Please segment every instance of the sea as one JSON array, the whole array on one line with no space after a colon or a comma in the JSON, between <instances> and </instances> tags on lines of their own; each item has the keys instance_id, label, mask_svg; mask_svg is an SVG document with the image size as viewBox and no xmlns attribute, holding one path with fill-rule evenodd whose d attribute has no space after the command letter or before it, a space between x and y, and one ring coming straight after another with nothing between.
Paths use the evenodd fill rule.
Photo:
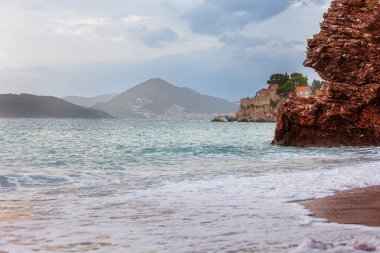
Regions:
<instances>
[{"instance_id":1,"label":"sea","mask_svg":"<svg viewBox=\"0 0 380 253\"><path fill-rule=\"evenodd\" d=\"M333 195L336 191L380 184L380 148L373 147L301 148L271 146L274 135L275 123L212 123L207 121L185 120L180 121L126 120L0 119L0 252L20 253L31 252L129 252L133 253L180 252L361 252L355 245L364 243L374 247L380 252L380 229L356 225L340 225L310 216L311 212L299 205L297 201Z\"/></svg>"}]
</instances>

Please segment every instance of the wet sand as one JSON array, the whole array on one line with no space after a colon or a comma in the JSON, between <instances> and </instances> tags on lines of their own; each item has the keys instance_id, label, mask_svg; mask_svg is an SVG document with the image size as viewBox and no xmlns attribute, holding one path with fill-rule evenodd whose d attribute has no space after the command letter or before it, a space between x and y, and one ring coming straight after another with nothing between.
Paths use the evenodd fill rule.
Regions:
<instances>
[{"instance_id":1,"label":"wet sand","mask_svg":"<svg viewBox=\"0 0 380 253\"><path fill-rule=\"evenodd\" d=\"M43 218L39 217L36 213L34 209L38 207L46 204L46 202L40 201L0 201L0 222L26 221L31 220L38 220Z\"/></svg>"},{"instance_id":2,"label":"wet sand","mask_svg":"<svg viewBox=\"0 0 380 253\"><path fill-rule=\"evenodd\" d=\"M313 212L313 217L329 219L330 222L334 222L342 224L357 224L376 227L380 227L380 186L374 186L365 188L343 191L339 192L332 196L323 198L299 202L302 205Z\"/></svg>"}]
</instances>

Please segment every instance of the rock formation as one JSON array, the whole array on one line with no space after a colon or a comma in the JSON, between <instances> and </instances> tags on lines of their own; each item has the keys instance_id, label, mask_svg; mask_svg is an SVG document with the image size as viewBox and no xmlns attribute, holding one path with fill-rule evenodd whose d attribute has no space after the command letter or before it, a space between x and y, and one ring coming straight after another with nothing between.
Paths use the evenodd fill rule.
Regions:
<instances>
[{"instance_id":1,"label":"rock formation","mask_svg":"<svg viewBox=\"0 0 380 253\"><path fill-rule=\"evenodd\" d=\"M227 115L217 115L219 116L215 116L211 121L212 122L234 122L236 121L236 117L235 116Z\"/></svg>"},{"instance_id":2,"label":"rock formation","mask_svg":"<svg viewBox=\"0 0 380 253\"><path fill-rule=\"evenodd\" d=\"M324 14L324 20L321 25L321 31L308 41L308 47L307 58L304 65L315 69L321 77L327 81L318 96L307 98L292 97L283 102L279 107L277 117L277 127L273 144L287 146L322 146L329 147L345 145L358 146L365 146L380 145L380 7L379 0L333 0L328 12Z\"/></svg>"},{"instance_id":3,"label":"rock formation","mask_svg":"<svg viewBox=\"0 0 380 253\"><path fill-rule=\"evenodd\" d=\"M250 105L242 105L241 103L239 110L236 115L236 120L240 122L275 122L276 116L276 108L269 105L256 106Z\"/></svg>"}]
</instances>

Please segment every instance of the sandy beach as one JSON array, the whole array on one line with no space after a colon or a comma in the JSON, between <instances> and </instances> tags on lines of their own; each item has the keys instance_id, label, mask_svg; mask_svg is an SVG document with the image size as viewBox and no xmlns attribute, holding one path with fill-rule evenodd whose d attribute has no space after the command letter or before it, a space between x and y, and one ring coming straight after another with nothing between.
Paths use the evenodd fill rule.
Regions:
<instances>
[{"instance_id":1,"label":"sandy beach","mask_svg":"<svg viewBox=\"0 0 380 253\"><path fill-rule=\"evenodd\" d=\"M371 187L357 189L338 192L335 195L319 199L300 202L300 204L312 211L315 217L320 218L325 218L332 222L343 224L356 224L376 227L380 227L380 186L373 186Z\"/></svg>"}]
</instances>

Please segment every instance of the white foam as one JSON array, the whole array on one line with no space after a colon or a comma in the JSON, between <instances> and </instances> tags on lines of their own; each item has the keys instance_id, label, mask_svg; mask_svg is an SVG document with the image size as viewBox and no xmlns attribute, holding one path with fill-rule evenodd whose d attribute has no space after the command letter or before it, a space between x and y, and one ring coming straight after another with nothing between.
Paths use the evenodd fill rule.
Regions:
<instances>
[{"instance_id":1,"label":"white foam","mask_svg":"<svg viewBox=\"0 0 380 253\"><path fill-rule=\"evenodd\" d=\"M335 243L337 242L331 243L326 243L310 239L307 240L295 250L291 253L352 253L375 252L380 252L380 238L376 237L373 237L366 240L353 240L349 242Z\"/></svg>"},{"instance_id":2,"label":"white foam","mask_svg":"<svg viewBox=\"0 0 380 253\"><path fill-rule=\"evenodd\" d=\"M288 202L330 195L339 190L380 184L378 155L380 148L295 149L270 146L275 124L211 124L207 122L174 122L84 121L35 121L37 129L31 128L27 121L20 131L19 121L14 121L15 127L2 127L4 139L0 148L0 172L8 181L1 190L1 200L13 201L13 205L21 204L12 210L32 216L35 220L18 220L0 223L0 249L14 253L35 251L46 252L55 247L63 251L124 252L288 252L294 249L306 238L314 238L325 243L308 243L298 249L306 251L333 242L331 249L343 246L336 243L356 240L366 242L380 232L378 228L371 229L361 226L332 224L309 216L310 212L298 204ZM83 131L75 131L79 123Z\"/></svg>"},{"instance_id":3,"label":"white foam","mask_svg":"<svg viewBox=\"0 0 380 253\"><path fill-rule=\"evenodd\" d=\"M380 174L376 173L380 163L375 162L353 166L307 170L300 170L277 173L272 172L253 174L248 171L223 175L215 173L201 177L196 173L185 174L198 168L212 168L220 165L212 161L192 161L177 181L172 178L158 177L159 181L147 187L136 187L140 182L130 182L131 175L84 172L73 178L67 177L68 183L43 185L37 182L29 188L20 187L21 192L8 193L4 199L31 200L46 199L47 195L52 198L45 205L33 208L36 215L43 213L49 219L38 221L12 222L8 224L26 227L22 232L14 234L14 238L19 238L43 251L52 246L88 242L105 242L113 246L105 246L107 252L148 252L152 251L165 252L222 252L243 250L257 252L287 252L306 238L315 238L322 241L342 241L348 243L347 236L361 234L365 243L380 230L375 228L371 229L360 226L350 226L326 223L325 219L315 219L309 216L310 212L296 203L288 202L332 195L337 190L380 184ZM0 231L0 244L2 249L14 252L26 252L24 247L13 244L11 234ZM314 252L321 244L308 242L299 248L300 252ZM334 245L326 250L350 250L349 245ZM41 175L53 178L52 171L42 171ZM104 240L96 239L103 235L111 237ZM234 168L227 163L223 169ZM233 161L234 166L241 166L237 162ZM28 180L34 179L27 175Z\"/></svg>"}]
</instances>

